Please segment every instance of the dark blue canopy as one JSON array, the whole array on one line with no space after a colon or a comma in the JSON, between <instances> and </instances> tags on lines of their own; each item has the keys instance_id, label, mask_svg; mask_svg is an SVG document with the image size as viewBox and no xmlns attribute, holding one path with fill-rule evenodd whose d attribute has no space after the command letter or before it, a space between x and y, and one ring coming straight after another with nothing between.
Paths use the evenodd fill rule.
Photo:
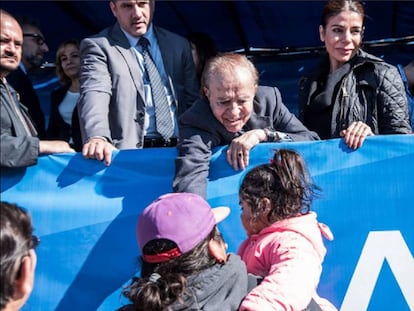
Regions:
<instances>
[{"instance_id":1,"label":"dark blue canopy","mask_svg":"<svg viewBox=\"0 0 414 311\"><path fill-rule=\"evenodd\" d=\"M166 1L157 0L154 21L158 25L185 36L192 31L206 31L213 37L220 51L241 50L248 51L252 48L269 48L278 49L319 46L321 43L319 39L318 28L324 1ZM102 29L114 23L115 19L112 15L109 6L109 1L2 1L1 7L16 15L28 15L38 20L48 41L52 56L59 42L72 37L80 39L98 32ZM366 1L366 23L365 40L376 40L390 38L396 38L414 35L414 1Z\"/></svg>"},{"instance_id":2,"label":"dark blue canopy","mask_svg":"<svg viewBox=\"0 0 414 311\"><path fill-rule=\"evenodd\" d=\"M207 32L215 41L219 51L238 51L250 54L260 73L260 83L264 85L276 85L281 89L285 103L293 112L297 113L297 82L302 73L315 64L321 47L318 29L324 1L183 1L179 0L171 1L156 0L154 23L184 36L195 31ZM58 45L63 41L70 38L80 39L97 33L104 28L113 24L115 20L109 7L109 1L3 1L0 6L15 16L21 15L31 17L37 20L46 38L50 51L45 57L48 62L53 63ZM406 63L414 57L414 1L366 1L366 25L364 41L372 48L366 50L394 64ZM57 84L56 78L50 80L54 75L54 68L46 68L37 76L33 76L46 116L48 112L49 93ZM392 46L387 45L392 41Z\"/></svg>"}]
</instances>

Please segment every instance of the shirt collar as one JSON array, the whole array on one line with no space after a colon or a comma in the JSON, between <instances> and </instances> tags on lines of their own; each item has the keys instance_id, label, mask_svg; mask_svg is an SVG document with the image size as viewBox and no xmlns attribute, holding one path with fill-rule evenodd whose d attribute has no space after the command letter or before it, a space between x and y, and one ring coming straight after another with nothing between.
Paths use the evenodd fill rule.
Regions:
<instances>
[{"instance_id":1,"label":"shirt collar","mask_svg":"<svg viewBox=\"0 0 414 311\"><path fill-rule=\"evenodd\" d=\"M27 71L22 61L19 63L20 70L21 69L25 75L26 73L27 75Z\"/></svg>"},{"instance_id":2,"label":"shirt collar","mask_svg":"<svg viewBox=\"0 0 414 311\"><path fill-rule=\"evenodd\" d=\"M137 37L133 36L127 32L121 27L122 32L124 33L131 47L135 47L137 44L140 38L141 37ZM151 42L154 42L155 36L153 29L152 22L144 36L145 37L149 40L151 46Z\"/></svg>"}]
</instances>

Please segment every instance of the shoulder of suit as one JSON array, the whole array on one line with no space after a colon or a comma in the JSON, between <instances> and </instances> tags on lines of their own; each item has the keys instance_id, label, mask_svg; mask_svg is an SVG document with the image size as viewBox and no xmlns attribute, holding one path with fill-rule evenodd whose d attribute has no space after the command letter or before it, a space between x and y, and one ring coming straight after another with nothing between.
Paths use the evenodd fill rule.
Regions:
<instances>
[{"instance_id":1,"label":"shoulder of suit","mask_svg":"<svg viewBox=\"0 0 414 311\"><path fill-rule=\"evenodd\" d=\"M158 39L165 37L169 38L172 40L186 40L186 38L176 33L170 31L164 28L160 27L154 25L154 31Z\"/></svg>"},{"instance_id":2,"label":"shoulder of suit","mask_svg":"<svg viewBox=\"0 0 414 311\"><path fill-rule=\"evenodd\" d=\"M180 118L180 119L189 121L191 123L195 121L197 123L200 118L202 115L204 119L208 119L211 114L211 110L209 106L208 100L204 97L201 97L195 101L186 111L184 111Z\"/></svg>"},{"instance_id":3,"label":"shoulder of suit","mask_svg":"<svg viewBox=\"0 0 414 311\"><path fill-rule=\"evenodd\" d=\"M257 97L266 96L270 94L274 94L275 92L279 92L279 89L277 87L273 86L265 86L259 85L256 92L255 97Z\"/></svg>"},{"instance_id":4,"label":"shoulder of suit","mask_svg":"<svg viewBox=\"0 0 414 311\"><path fill-rule=\"evenodd\" d=\"M115 25L108 27L104 29L98 33L94 35L87 37L81 40L81 46L85 44L84 43L89 41L100 42L106 42L110 41L113 36L113 34L115 30L116 24Z\"/></svg>"}]
</instances>

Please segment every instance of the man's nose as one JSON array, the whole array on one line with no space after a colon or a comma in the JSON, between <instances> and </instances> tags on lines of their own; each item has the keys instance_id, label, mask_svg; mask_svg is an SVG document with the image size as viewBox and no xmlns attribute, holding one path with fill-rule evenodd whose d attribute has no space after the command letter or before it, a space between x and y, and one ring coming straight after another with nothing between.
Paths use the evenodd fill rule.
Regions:
<instances>
[{"instance_id":1,"label":"man's nose","mask_svg":"<svg viewBox=\"0 0 414 311\"><path fill-rule=\"evenodd\" d=\"M141 17L142 14L141 9L138 4L134 4L133 15L133 17Z\"/></svg>"},{"instance_id":2,"label":"man's nose","mask_svg":"<svg viewBox=\"0 0 414 311\"><path fill-rule=\"evenodd\" d=\"M230 113L232 113L234 115L238 115L240 110L240 108L237 102L236 101L231 103L229 109Z\"/></svg>"},{"instance_id":3,"label":"man's nose","mask_svg":"<svg viewBox=\"0 0 414 311\"><path fill-rule=\"evenodd\" d=\"M17 52L17 48L15 44L11 42L8 44L7 45L5 51L7 54L8 55L15 55Z\"/></svg>"},{"instance_id":4,"label":"man's nose","mask_svg":"<svg viewBox=\"0 0 414 311\"><path fill-rule=\"evenodd\" d=\"M40 47L42 51L42 52L46 53L50 50L49 49L46 43L43 43Z\"/></svg>"}]
</instances>

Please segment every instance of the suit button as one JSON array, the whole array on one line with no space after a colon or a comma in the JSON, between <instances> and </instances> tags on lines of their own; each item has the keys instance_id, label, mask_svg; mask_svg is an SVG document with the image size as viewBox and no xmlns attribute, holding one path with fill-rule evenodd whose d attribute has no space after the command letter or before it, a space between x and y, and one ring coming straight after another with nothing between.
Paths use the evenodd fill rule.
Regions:
<instances>
[{"instance_id":1,"label":"suit button","mask_svg":"<svg viewBox=\"0 0 414 311\"><path fill-rule=\"evenodd\" d=\"M142 145L139 141L136 145L137 148L142 148Z\"/></svg>"}]
</instances>

